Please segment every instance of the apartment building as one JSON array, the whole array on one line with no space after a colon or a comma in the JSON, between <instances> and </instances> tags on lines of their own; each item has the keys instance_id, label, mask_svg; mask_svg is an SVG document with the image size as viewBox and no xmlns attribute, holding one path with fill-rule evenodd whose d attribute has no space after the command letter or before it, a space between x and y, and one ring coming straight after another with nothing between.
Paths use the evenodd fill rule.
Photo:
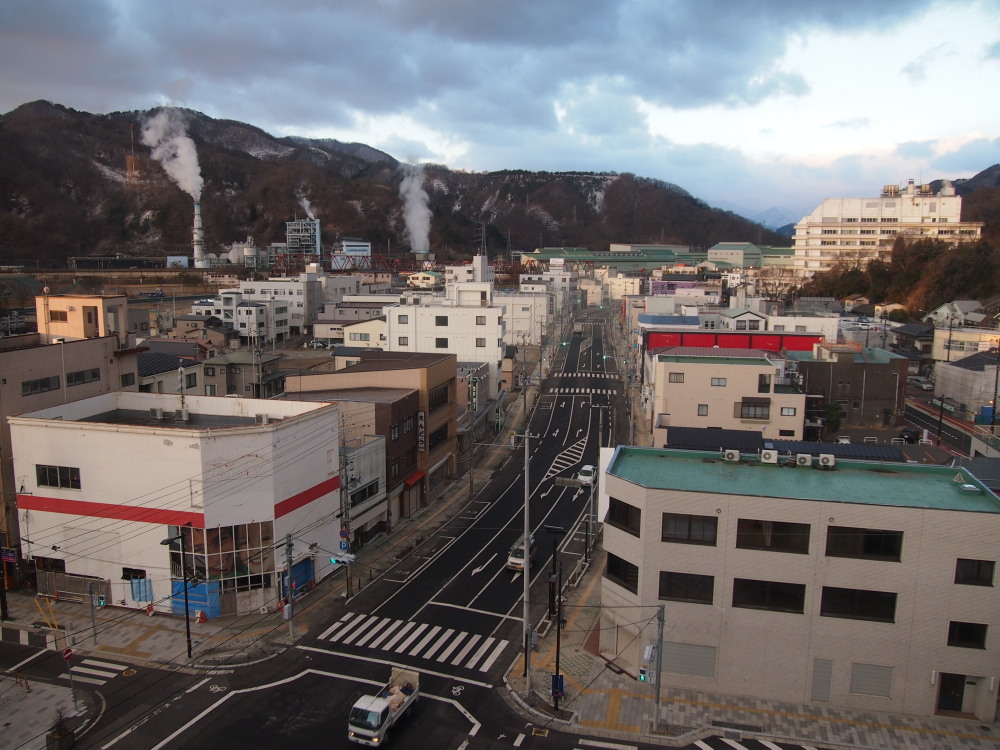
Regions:
<instances>
[{"instance_id":1,"label":"apartment building","mask_svg":"<svg viewBox=\"0 0 1000 750\"><path fill-rule=\"evenodd\" d=\"M812 705L931 716L941 712L992 723L997 710L997 681L1000 676L1000 642L993 638L1000 597L996 583L997 543L1000 533L1000 500L966 468L838 460L813 456L779 457L775 451L762 451L760 460L741 457L737 451L705 452L618 447L600 481L608 500L604 532L607 560L602 583L601 652L630 672L656 669L647 647L659 646L664 685ZM657 611L665 614L662 643L657 640Z\"/></svg>"},{"instance_id":2,"label":"apartment building","mask_svg":"<svg viewBox=\"0 0 1000 750\"><path fill-rule=\"evenodd\" d=\"M897 185L885 185L878 198L829 198L795 225L793 266L796 276L805 277L828 270L839 263L864 266L872 259L889 260L896 237L934 239L953 244L978 240L982 236L983 222L962 222L961 217L962 198L956 194L953 186L946 181L939 191L934 192L929 184L917 186L912 179L902 189Z\"/></svg>"},{"instance_id":3,"label":"apartment building","mask_svg":"<svg viewBox=\"0 0 1000 750\"><path fill-rule=\"evenodd\" d=\"M653 388L649 410L655 444L663 444L656 432L674 426L745 430L762 433L767 437L795 440L802 439L805 416L806 397L795 380L785 373L786 362L782 357L759 350L720 349L696 347L676 347L656 354L653 359L651 384Z\"/></svg>"},{"instance_id":4,"label":"apartment building","mask_svg":"<svg viewBox=\"0 0 1000 750\"><path fill-rule=\"evenodd\" d=\"M311 403L116 392L37 410L9 418L15 473L19 478L17 499L25 556L33 563L39 593L83 596L91 583L95 592L124 607L160 609L165 598L174 614L184 613L184 578L196 577L188 592L191 610L205 611L209 617L275 608L289 593L284 538L294 535L291 577L295 591L304 592L332 571L328 556L316 550L338 550L340 493L339 412L336 406Z\"/></svg>"},{"instance_id":5,"label":"apartment building","mask_svg":"<svg viewBox=\"0 0 1000 750\"><path fill-rule=\"evenodd\" d=\"M217 355L203 360L202 369L205 396L237 396L245 398L264 399L272 398L284 392L285 384L285 375L280 368L281 355L267 353L257 350L238 350Z\"/></svg>"}]
</instances>

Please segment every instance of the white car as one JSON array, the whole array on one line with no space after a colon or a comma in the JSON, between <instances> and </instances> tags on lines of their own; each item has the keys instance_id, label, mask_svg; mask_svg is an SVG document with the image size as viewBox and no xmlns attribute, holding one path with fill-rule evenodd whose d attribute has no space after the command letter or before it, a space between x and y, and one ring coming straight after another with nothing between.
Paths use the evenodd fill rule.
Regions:
<instances>
[{"instance_id":1,"label":"white car","mask_svg":"<svg viewBox=\"0 0 1000 750\"><path fill-rule=\"evenodd\" d=\"M596 476L596 468L592 465L586 465L582 467L577 475L577 480L581 482L581 484L589 486L593 484Z\"/></svg>"}]
</instances>

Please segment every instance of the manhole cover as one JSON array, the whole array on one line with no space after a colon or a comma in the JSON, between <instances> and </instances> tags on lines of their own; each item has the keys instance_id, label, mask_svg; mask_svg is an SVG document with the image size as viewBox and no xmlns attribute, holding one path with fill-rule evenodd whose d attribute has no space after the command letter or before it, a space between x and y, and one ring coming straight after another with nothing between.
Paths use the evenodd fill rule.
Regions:
<instances>
[{"instance_id":1,"label":"manhole cover","mask_svg":"<svg viewBox=\"0 0 1000 750\"><path fill-rule=\"evenodd\" d=\"M133 676L137 673L135 669L131 668L125 670L122 674L122 676Z\"/></svg>"}]
</instances>

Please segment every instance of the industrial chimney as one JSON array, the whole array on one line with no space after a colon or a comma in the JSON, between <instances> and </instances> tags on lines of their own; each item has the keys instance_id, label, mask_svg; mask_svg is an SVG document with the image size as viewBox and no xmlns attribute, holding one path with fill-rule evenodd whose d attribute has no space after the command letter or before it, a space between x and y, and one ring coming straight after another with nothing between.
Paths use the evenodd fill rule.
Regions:
<instances>
[{"instance_id":1,"label":"industrial chimney","mask_svg":"<svg viewBox=\"0 0 1000 750\"><path fill-rule=\"evenodd\" d=\"M200 202L194 202L194 209L193 238L193 251L194 267L198 269L209 268L209 264L205 256L204 243L204 236L200 206Z\"/></svg>"}]
</instances>

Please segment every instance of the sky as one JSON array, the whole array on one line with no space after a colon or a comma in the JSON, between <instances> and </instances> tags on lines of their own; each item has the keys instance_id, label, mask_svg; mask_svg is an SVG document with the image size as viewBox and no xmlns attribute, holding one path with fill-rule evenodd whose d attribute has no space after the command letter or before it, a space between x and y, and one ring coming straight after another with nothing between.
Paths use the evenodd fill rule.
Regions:
<instances>
[{"instance_id":1,"label":"sky","mask_svg":"<svg viewBox=\"0 0 1000 750\"><path fill-rule=\"evenodd\" d=\"M411 164L434 163L473 172L515 169L567 172L628 172L673 183L710 204L749 215L775 207L799 219L828 197L876 197L884 185L968 177L1000 161L1000 1L938 0L803 2L799 0L393 0L170 0L4 0L0 5L0 113L40 99L95 114L175 105L257 126L276 136L293 135L364 143Z\"/></svg>"}]
</instances>

